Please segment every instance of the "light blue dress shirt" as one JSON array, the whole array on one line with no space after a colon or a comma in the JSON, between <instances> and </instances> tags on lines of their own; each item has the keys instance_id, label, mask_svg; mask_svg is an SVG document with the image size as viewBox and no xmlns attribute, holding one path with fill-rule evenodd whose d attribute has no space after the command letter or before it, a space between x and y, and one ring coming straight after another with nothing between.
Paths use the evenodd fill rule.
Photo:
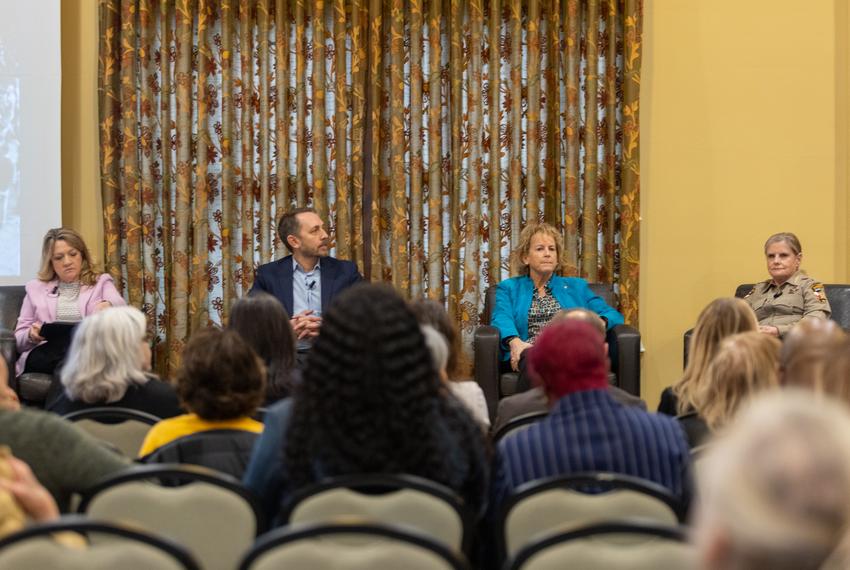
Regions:
<instances>
[{"instance_id":1,"label":"light blue dress shirt","mask_svg":"<svg viewBox=\"0 0 850 570\"><path fill-rule=\"evenodd\" d=\"M321 316L322 312L321 297L321 261L319 261L311 271L307 272L303 269L293 257L293 316L305 310L312 310L314 316ZM302 339L297 342L297 350L305 350L309 349L312 343L310 339Z\"/></svg>"}]
</instances>

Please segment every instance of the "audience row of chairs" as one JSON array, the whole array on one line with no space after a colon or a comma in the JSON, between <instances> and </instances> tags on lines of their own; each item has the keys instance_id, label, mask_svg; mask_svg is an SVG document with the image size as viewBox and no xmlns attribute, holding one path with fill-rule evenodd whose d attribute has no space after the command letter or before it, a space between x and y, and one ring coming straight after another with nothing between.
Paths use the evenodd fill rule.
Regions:
<instances>
[{"instance_id":1,"label":"audience row of chairs","mask_svg":"<svg viewBox=\"0 0 850 570\"><path fill-rule=\"evenodd\" d=\"M177 465L138 466L105 480L83 496L77 511L86 517L64 518L57 523L32 527L0 542L0 569L41 567L88 568L107 567L116 555L106 545L134 540L136 544L121 561L122 568L147 567L224 569L307 568L338 568L465 568L474 526L461 501L452 491L428 480L405 475L358 475L329 480L298 493L280 515L286 526L264 535L267 525L261 508L235 478L197 466ZM667 568L684 567L691 554L679 526L684 514L676 499L660 486L631 477L602 473L590 473L533 483L519 490L501 513L499 526L504 529L500 546L507 554L512 568L541 569L553 567L599 567L604 560L630 559L630 567L656 567L653 561L664 560ZM45 538L66 530L76 530L92 537L87 556ZM170 564L154 565L143 562L145 550L156 550L156 556Z\"/></svg>"},{"instance_id":2,"label":"audience row of chairs","mask_svg":"<svg viewBox=\"0 0 850 570\"><path fill-rule=\"evenodd\" d=\"M464 558L432 539L399 526L364 522L340 522L335 523L282 528L262 536L242 558L238 566L239 570L276 570L282 568L300 570L317 570L331 568L338 570L401 568L408 570L467 570L469 566ZM69 570L85 570L120 567L124 570L200 570L204 568L185 547L159 535L117 522L105 522L77 516L67 516L56 522L34 526L0 541L0 569L26 570L59 567ZM508 570L524 570L630 568L637 570L692 567L694 558L683 529L639 522L611 522L555 533L530 544L504 567ZM67 547L54 540L55 534L74 531L91 541L87 548Z\"/></svg>"},{"instance_id":3,"label":"audience row of chairs","mask_svg":"<svg viewBox=\"0 0 850 570\"><path fill-rule=\"evenodd\" d=\"M142 411L128 408L103 406L79 410L63 416L66 420L74 422L77 426L99 440L110 449L132 459L137 457L146 435L152 426L162 419ZM192 462L178 460L184 456L191 456L193 446L202 444L204 440L224 434L235 438L244 437L256 438L256 434L239 430L220 429L204 431L179 438L157 450L152 462L160 463L167 462ZM261 422L265 412L265 408L259 408L254 418ZM165 461L173 457L176 461Z\"/></svg>"}]
</instances>

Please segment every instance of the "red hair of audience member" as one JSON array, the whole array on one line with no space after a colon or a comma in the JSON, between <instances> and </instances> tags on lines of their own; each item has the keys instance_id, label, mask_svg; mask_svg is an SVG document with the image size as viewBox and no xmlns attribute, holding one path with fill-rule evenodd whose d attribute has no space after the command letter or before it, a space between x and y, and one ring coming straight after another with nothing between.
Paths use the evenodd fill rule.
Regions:
<instances>
[{"instance_id":1,"label":"red hair of audience member","mask_svg":"<svg viewBox=\"0 0 850 570\"><path fill-rule=\"evenodd\" d=\"M528 364L531 375L543 388L550 400L554 401L574 392L606 388L608 384L608 358L605 347L605 339L593 325L587 322L575 320L563 320L546 326L529 351Z\"/></svg>"}]
</instances>

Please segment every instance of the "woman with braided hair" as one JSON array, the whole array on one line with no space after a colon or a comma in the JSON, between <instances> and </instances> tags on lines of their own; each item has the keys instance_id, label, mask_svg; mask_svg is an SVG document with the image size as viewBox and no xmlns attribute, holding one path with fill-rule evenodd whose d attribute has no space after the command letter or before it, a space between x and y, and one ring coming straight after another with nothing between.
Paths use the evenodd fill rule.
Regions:
<instances>
[{"instance_id":1,"label":"woman with braided hair","mask_svg":"<svg viewBox=\"0 0 850 570\"><path fill-rule=\"evenodd\" d=\"M274 405L265 416L265 428L246 471L244 483L261 498L270 517L275 517L293 491L326 477L357 473L404 473L424 477L451 488L464 499L473 513L483 509L488 483L488 459L481 431L462 406L440 390L440 379L416 319L404 300L388 286L363 284L352 287L339 296L323 317L322 329L309 354L301 383L294 390L293 397Z\"/></svg>"}]
</instances>

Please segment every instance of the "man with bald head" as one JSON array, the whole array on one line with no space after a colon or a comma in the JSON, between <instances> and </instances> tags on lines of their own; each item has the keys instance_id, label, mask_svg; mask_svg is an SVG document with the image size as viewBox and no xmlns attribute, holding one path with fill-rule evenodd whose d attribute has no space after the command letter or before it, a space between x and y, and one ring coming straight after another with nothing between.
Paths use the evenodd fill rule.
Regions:
<instances>
[{"instance_id":1,"label":"man with bald head","mask_svg":"<svg viewBox=\"0 0 850 570\"><path fill-rule=\"evenodd\" d=\"M503 398L498 403L497 414L493 426L494 433L513 419L526 414L547 412L549 408L549 402L543 390L539 385L526 391ZM604 322L595 312L580 308L575 308L560 311L551 321L549 326L562 320L567 319L577 320L589 323L598 329L604 337L606 333L606 326ZM608 389L612 397L624 405L637 407L646 411L646 405L643 400L609 383ZM608 345L606 341L605 346L607 355Z\"/></svg>"},{"instance_id":2,"label":"man with bald head","mask_svg":"<svg viewBox=\"0 0 850 570\"><path fill-rule=\"evenodd\" d=\"M497 508L518 487L526 482L584 471L604 471L639 477L662 485L686 502L690 499L689 466L689 447L682 429L674 418L653 414L620 404L608 391L608 361L604 337L597 328L586 322L568 319L546 326L528 354L528 368L541 385L551 405L550 415L522 431L515 432L500 440L493 478L492 507Z\"/></svg>"}]
</instances>

